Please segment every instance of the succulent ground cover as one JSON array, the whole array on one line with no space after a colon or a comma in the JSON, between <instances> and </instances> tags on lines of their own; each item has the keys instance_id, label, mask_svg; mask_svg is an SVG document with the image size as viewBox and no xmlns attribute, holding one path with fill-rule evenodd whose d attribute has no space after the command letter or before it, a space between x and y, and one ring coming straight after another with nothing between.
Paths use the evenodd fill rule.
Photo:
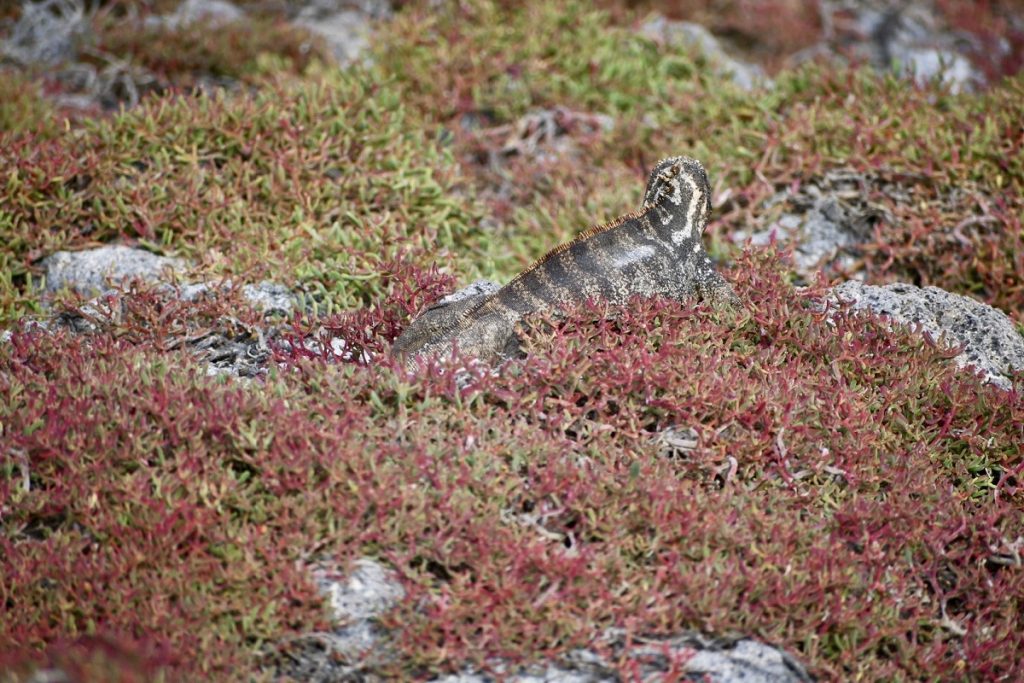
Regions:
<instances>
[{"instance_id":1,"label":"succulent ground cover","mask_svg":"<svg viewBox=\"0 0 1024 683\"><path fill-rule=\"evenodd\" d=\"M411 3L378 33L373 66L338 71L311 58L299 68L264 45L228 53L198 52L182 79L208 66L246 75L248 88L212 96L175 89L148 95L134 109L64 124L29 76L1 72L0 197L0 321L13 333L0 347L0 666L10 680L27 680L33 666L58 666L84 680L271 679L278 645L289 636L328 626L307 567L319 558L377 557L397 571L407 595L383 620L396 654L379 675L409 677L557 657L614 626L638 637L690 630L753 635L796 654L822 680L1013 680L1023 675L1024 399L954 371L946 351L871 318L821 308L827 276L798 291L783 254L731 243L730 235L772 224L775 194L841 166L903 191L863 188L879 215L850 270L872 282L907 281L974 295L1023 323L1024 80L1011 74L983 93L957 95L870 72L813 65L774 74L775 89L746 93L710 75L700 56L638 36L629 12L531 2L514 8L474 1L435 8ZM387 346L417 310L458 283L486 275L503 281L555 243L637 206L646 169L662 155L698 156L708 168L717 197L709 242L746 305L731 315L693 304L645 301L610 315L598 305L583 306L567 319L533 321L529 360L462 376L438 366L410 377L386 361ZM42 313L39 260L52 252L123 240L190 259L197 273L286 283L307 306L289 321L266 377L247 383L213 378L173 340L225 323L256 327L262 318L233 296L187 303L152 285L130 285L114 297L122 313L87 335L35 330L20 319ZM153 70L174 40L133 42L128 34L117 49ZM301 340L342 338L345 353L307 350ZM694 448L673 448L672 433L694 433ZM73 314L83 302L66 294L56 308Z\"/></svg>"}]
</instances>

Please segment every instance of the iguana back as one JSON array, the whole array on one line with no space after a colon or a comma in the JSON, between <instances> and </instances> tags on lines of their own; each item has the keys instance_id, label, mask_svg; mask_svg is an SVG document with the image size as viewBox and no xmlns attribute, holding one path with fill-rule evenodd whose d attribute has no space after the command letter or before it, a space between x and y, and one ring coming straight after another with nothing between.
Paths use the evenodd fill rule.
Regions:
<instances>
[{"instance_id":1,"label":"iguana back","mask_svg":"<svg viewBox=\"0 0 1024 683\"><path fill-rule=\"evenodd\" d=\"M448 354L456 344L463 353L486 359L513 354L519 343L513 327L526 314L563 309L590 299L602 299L616 305L625 304L630 297L660 295L682 300L697 294L716 302L733 302L736 298L729 284L714 271L700 240L710 216L710 189L705 171L698 161L685 157L673 157L659 162L651 173L641 210L580 234L572 241L555 248L496 292L450 306L428 308L396 341L391 353L404 357L411 366L419 357Z\"/></svg>"}]
</instances>

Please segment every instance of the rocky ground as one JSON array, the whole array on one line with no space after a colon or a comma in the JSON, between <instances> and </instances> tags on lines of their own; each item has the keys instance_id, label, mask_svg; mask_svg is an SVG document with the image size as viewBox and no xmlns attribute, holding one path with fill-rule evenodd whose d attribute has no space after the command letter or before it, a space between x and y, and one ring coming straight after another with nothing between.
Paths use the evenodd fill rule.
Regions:
<instances>
[{"instance_id":1,"label":"rocky ground","mask_svg":"<svg viewBox=\"0 0 1024 683\"><path fill-rule=\"evenodd\" d=\"M0 12L0 179L2 258L0 357L0 525L6 569L0 592L13 619L0 630L2 680L124 680L190 676L292 680L740 681L1010 679L1024 671L1019 603L1024 506L1019 485L1024 425L1022 82L1024 15L1001 3L761 2L756 13L739 3L667 2L503 8L486 3L156 1L141 3L39 0ZM410 377L389 362L387 346L422 307L472 281L504 280L574 232L634 208L646 169L662 155L697 155L711 170L716 218L706 240L749 308L728 321L702 307L650 302L613 315L586 305L566 319L531 322L527 362Z\"/></svg>"}]
</instances>

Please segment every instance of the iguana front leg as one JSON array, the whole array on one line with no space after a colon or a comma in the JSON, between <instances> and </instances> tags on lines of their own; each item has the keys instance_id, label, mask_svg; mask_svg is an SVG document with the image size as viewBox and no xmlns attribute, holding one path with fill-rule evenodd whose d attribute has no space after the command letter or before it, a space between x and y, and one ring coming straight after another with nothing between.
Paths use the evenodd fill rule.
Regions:
<instances>
[{"instance_id":1,"label":"iguana front leg","mask_svg":"<svg viewBox=\"0 0 1024 683\"><path fill-rule=\"evenodd\" d=\"M721 309L736 309L741 307L741 300L736 294L731 284L727 281L716 271L709 269L700 273L696 288L698 296L712 306Z\"/></svg>"}]
</instances>

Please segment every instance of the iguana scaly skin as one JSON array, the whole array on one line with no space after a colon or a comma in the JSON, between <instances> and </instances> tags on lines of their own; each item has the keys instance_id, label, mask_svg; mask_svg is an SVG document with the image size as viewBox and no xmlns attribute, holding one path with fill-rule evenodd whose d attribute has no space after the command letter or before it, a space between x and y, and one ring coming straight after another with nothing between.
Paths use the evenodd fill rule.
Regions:
<instances>
[{"instance_id":1,"label":"iguana scaly skin","mask_svg":"<svg viewBox=\"0 0 1024 683\"><path fill-rule=\"evenodd\" d=\"M699 161L686 157L672 157L659 162L651 173L641 210L584 232L570 242L558 246L497 291L474 293L427 308L394 343L391 353L413 367L421 357L449 355L455 346L464 354L487 360L516 355L519 342L514 326L527 314L560 310L590 299L603 299L615 305L625 304L630 297L659 295L681 300L696 295L716 304L732 305L738 301L730 285L714 270L700 240L709 220L711 193L706 173Z\"/></svg>"}]
</instances>

